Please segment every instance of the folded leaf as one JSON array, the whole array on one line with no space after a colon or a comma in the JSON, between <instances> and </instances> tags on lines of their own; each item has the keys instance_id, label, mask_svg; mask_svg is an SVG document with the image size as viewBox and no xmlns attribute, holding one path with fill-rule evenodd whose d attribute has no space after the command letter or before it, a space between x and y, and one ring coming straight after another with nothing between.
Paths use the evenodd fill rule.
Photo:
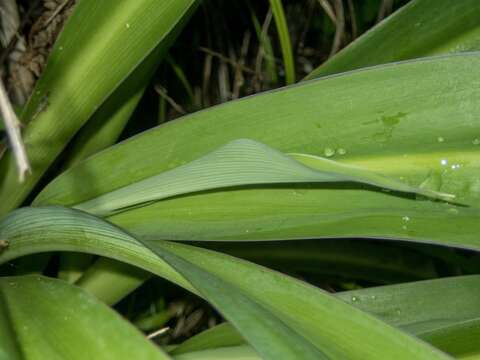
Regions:
<instances>
[{"instance_id":1,"label":"folded leaf","mask_svg":"<svg viewBox=\"0 0 480 360\"><path fill-rule=\"evenodd\" d=\"M59 207L25 208L13 212L0 222L0 237L8 241L8 246L0 256L0 262L32 251L79 250L102 254L135 264L196 290L215 306L231 322L264 359L298 359L299 353L302 358L322 358L381 359L388 358L431 359L448 359L446 355L320 290L295 279L248 262L215 252L184 245L159 241L142 243L120 229L98 218L80 211Z\"/></svg>"},{"instance_id":2,"label":"folded leaf","mask_svg":"<svg viewBox=\"0 0 480 360\"><path fill-rule=\"evenodd\" d=\"M480 113L480 88L471 70L480 67L479 53L472 53L427 59L377 67L316 80L232 102L193 114L158 127L110 148L68 170L48 185L35 200L35 205L56 204L75 205L156 175L194 160L235 139L248 138L261 142L283 153L297 153L324 156L347 165L358 166L414 187L456 195L455 201L467 204L471 208L426 201L419 201L411 196L393 196L387 192L365 191L364 187L353 184L274 186L265 186L260 189L230 189L226 191L203 192L171 198L110 216L109 220L146 239L205 240L247 240L358 236L409 239L428 241L433 240L476 239L479 230L480 172L479 141L480 125L473 114Z\"/></svg>"},{"instance_id":3,"label":"folded leaf","mask_svg":"<svg viewBox=\"0 0 480 360\"><path fill-rule=\"evenodd\" d=\"M187 164L127 186L74 206L75 208L101 216L108 216L132 207L178 195L214 189L218 189L237 186L300 183L335 182L357 182L369 184L385 189L421 194L429 197L450 200L455 196L413 187L367 170L346 165L314 156L296 155L304 164L313 165L315 169L304 165L263 144L246 139L241 139L232 142L202 157Z\"/></svg>"}]
</instances>

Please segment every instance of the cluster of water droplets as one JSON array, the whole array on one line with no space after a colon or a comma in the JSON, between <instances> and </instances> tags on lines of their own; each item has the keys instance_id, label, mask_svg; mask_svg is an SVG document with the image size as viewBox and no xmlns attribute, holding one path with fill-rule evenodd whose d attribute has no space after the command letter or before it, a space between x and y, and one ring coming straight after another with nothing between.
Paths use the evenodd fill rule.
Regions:
<instances>
[{"instance_id":1,"label":"cluster of water droplets","mask_svg":"<svg viewBox=\"0 0 480 360\"><path fill-rule=\"evenodd\" d=\"M340 155L344 155L347 153L346 149L342 148L338 148L336 149L331 147L327 147L324 149L324 153L325 157L332 157L337 154Z\"/></svg>"}]
</instances>

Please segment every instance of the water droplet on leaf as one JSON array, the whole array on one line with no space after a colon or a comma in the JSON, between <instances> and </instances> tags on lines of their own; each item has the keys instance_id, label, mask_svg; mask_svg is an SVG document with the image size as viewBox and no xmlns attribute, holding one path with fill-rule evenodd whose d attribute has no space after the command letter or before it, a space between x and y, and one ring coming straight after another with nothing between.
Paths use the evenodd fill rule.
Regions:
<instances>
[{"instance_id":1,"label":"water droplet on leaf","mask_svg":"<svg viewBox=\"0 0 480 360\"><path fill-rule=\"evenodd\" d=\"M325 148L324 153L326 157L333 157L331 156L335 155L335 150L331 148Z\"/></svg>"}]
</instances>

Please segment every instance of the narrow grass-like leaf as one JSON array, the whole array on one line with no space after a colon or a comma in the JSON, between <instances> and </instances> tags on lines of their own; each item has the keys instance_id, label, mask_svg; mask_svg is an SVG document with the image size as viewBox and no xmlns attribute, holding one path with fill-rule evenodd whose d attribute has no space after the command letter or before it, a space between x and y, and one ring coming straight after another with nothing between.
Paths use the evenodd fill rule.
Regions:
<instances>
[{"instance_id":1,"label":"narrow grass-like leaf","mask_svg":"<svg viewBox=\"0 0 480 360\"><path fill-rule=\"evenodd\" d=\"M72 137L87 121L108 97L148 55L175 27L193 8L195 0L146 0L132 1L124 0L98 1L86 0L78 3L56 43L44 73L37 83L33 95L21 116L28 121L23 137L32 167L32 173L23 184L18 184L13 169L16 163L9 152L2 158L0 165L0 214L4 214L19 205Z\"/></svg>"},{"instance_id":2,"label":"narrow grass-like leaf","mask_svg":"<svg viewBox=\"0 0 480 360\"><path fill-rule=\"evenodd\" d=\"M202 157L187 164L103 195L75 206L78 209L102 216L108 216L135 206L140 206L146 203L184 194L214 189L248 185L331 182L358 182L373 185L383 189L414 193L445 200L451 200L455 196L419 188L415 188L397 181L367 170L341 164L330 160L312 156L301 155L294 155L303 162L298 162L267 146L257 142L246 139L241 139L232 142ZM305 166L301 163L312 166Z\"/></svg>"},{"instance_id":3,"label":"narrow grass-like leaf","mask_svg":"<svg viewBox=\"0 0 480 360\"><path fill-rule=\"evenodd\" d=\"M270 0L271 7L280 42L284 64L285 75L287 84L293 84L295 81L295 64L293 56L291 43L289 31L285 16L283 7L282 0Z\"/></svg>"},{"instance_id":4,"label":"narrow grass-like leaf","mask_svg":"<svg viewBox=\"0 0 480 360\"><path fill-rule=\"evenodd\" d=\"M0 331L2 338L0 345L0 358L5 359L72 359L99 358L100 354L102 359L136 358L149 359L170 359L160 348L152 344L136 329L108 307L78 288L61 281L38 276L24 276L20 277L4 277L0 279ZM5 333L7 326L11 331Z\"/></svg>"},{"instance_id":5,"label":"narrow grass-like leaf","mask_svg":"<svg viewBox=\"0 0 480 360\"><path fill-rule=\"evenodd\" d=\"M235 258L195 247L160 241L141 243L120 229L91 215L75 210L59 207L25 208L13 212L0 222L0 237L8 241L8 246L0 256L0 262L34 251L75 250L94 252L135 264L175 281L188 288L196 289L236 326L240 332L264 358L298 359L299 353L302 358L321 358L323 352L327 357L383 359L387 356L391 358L430 359L447 359L447 356L370 316L318 289L286 276ZM158 256L148 249L152 249Z\"/></svg>"},{"instance_id":6,"label":"narrow grass-like leaf","mask_svg":"<svg viewBox=\"0 0 480 360\"><path fill-rule=\"evenodd\" d=\"M453 2L449 0L413 0L389 17L377 25L308 75L308 79L384 63L440 54L480 50L479 38L480 32L478 21L480 14L480 3L475 0L459 0Z\"/></svg>"}]
</instances>

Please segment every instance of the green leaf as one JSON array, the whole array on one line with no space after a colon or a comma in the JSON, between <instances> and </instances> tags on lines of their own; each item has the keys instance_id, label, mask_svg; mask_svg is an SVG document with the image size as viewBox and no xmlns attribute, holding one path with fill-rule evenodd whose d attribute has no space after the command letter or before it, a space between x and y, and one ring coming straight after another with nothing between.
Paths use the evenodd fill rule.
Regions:
<instances>
[{"instance_id":1,"label":"green leaf","mask_svg":"<svg viewBox=\"0 0 480 360\"><path fill-rule=\"evenodd\" d=\"M403 329L457 358L480 353L480 344L473 339L480 334L480 310L479 306L480 276L463 276L370 288L336 293L335 296L346 301L352 305L377 317L390 324ZM188 352L194 352L221 347L239 346L246 342L229 323L224 323L213 328L203 332L187 340L172 351L172 355Z\"/></svg>"},{"instance_id":2,"label":"green leaf","mask_svg":"<svg viewBox=\"0 0 480 360\"><path fill-rule=\"evenodd\" d=\"M86 0L79 2L58 39L49 59L46 69L37 83L32 97L21 115L28 122L23 135L27 151L32 167L32 174L24 183L19 184L14 173L15 161L9 152L2 158L0 164L0 214L4 214L19 205L25 198L43 174L75 134L97 110L101 105L151 52L156 48L194 7L195 0L141 0L137 1L119 0L101 1Z\"/></svg>"},{"instance_id":3,"label":"green leaf","mask_svg":"<svg viewBox=\"0 0 480 360\"><path fill-rule=\"evenodd\" d=\"M282 0L270 0L271 7L281 47L284 64L286 81L287 85L295 83L295 61L293 57L292 48L288 26L287 24L283 7Z\"/></svg>"},{"instance_id":4,"label":"green leaf","mask_svg":"<svg viewBox=\"0 0 480 360\"><path fill-rule=\"evenodd\" d=\"M170 354L175 356L181 354L217 348L228 347L232 347L245 344L245 340L241 336L230 324L225 322L191 337L172 350Z\"/></svg>"},{"instance_id":5,"label":"green leaf","mask_svg":"<svg viewBox=\"0 0 480 360\"><path fill-rule=\"evenodd\" d=\"M308 75L307 80L323 76L385 63L433 55L480 50L480 28L477 23L480 15L480 3L475 0L459 0L453 2L449 0L413 0L366 33Z\"/></svg>"},{"instance_id":6,"label":"green leaf","mask_svg":"<svg viewBox=\"0 0 480 360\"><path fill-rule=\"evenodd\" d=\"M296 273L306 273L323 278L344 280L349 279L368 281L368 283L381 285L386 284L427 279L437 277L438 273L431 257L424 255L413 249L386 241L358 241L358 239L321 239L323 240L284 241L280 242L276 241L256 243L253 245L248 242L201 242L195 243L200 246L224 253L275 269L287 269Z\"/></svg>"},{"instance_id":7,"label":"green leaf","mask_svg":"<svg viewBox=\"0 0 480 360\"><path fill-rule=\"evenodd\" d=\"M141 206L151 202L179 195L208 190L238 186L269 184L333 182L360 182L391 190L421 194L430 197L451 200L455 196L409 186L400 182L364 169L341 164L327 159L311 156L296 154L295 158L300 159L302 163L295 161L279 152L260 143L246 139L241 139L232 142L202 157L187 164L127 186L74 206L76 208L100 216L109 216L136 206Z\"/></svg>"},{"instance_id":8,"label":"green leaf","mask_svg":"<svg viewBox=\"0 0 480 360\"><path fill-rule=\"evenodd\" d=\"M337 299L326 293L302 282L251 263L207 250L184 245L159 241L145 243L157 256L131 236L114 226L95 217L79 211L59 207L25 208L13 212L0 222L0 237L8 241L8 246L0 256L0 262L34 251L73 250L101 254L137 265L189 288L194 288L216 307L228 319L235 325L240 332L259 353L264 358L298 359L298 354L302 353L302 358L317 358L326 357L383 359L387 356L414 359L444 359L449 358L430 347Z\"/></svg>"},{"instance_id":9,"label":"green leaf","mask_svg":"<svg viewBox=\"0 0 480 360\"><path fill-rule=\"evenodd\" d=\"M73 143L67 160L65 165L66 169L93 154L115 143L123 130L141 98L160 60L165 54L165 44L162 43L130 74L90 118L83 128L80 130Z\"/></svg>"},{"instance_id":10,"label":"green leaf","mask_svg":"<svg viewBox=\"0 0 480 360\"><path fill-rule=\"evenodd\" d=\"M2 337L0 344L0 359L78 359L93 358L112 359L127 358L170 359L160 349L112 310L82 290L61 281L38 276L24 276L20 277L0 277L0 333Z\"/></svg>"},{"instance_id":11,"label":"green leaf","mask_svg":"<svg viewBox=\"0 0 480 360\"><path fill-rule=\"evenodd\" d=\"M173 356L175 360L223 360L227 359L232 360L261 360L262 358L251 347L247 346L236 346L234 347L228 347L191 352L187 353L183 353L180 355Z\"/></svg>"},{"instance_id":12,"label":"green leaf","mask_svg":"<svg viewBox=\"0 0 480 360\"><path fill-rule=\"evenodd\" d=\"M111 221L144 238L215 240L288 239L320 237L375 237L409 239L424 241L436 240L459 244L465 241L476 241L479 229L480 178L479 143L480 124L473 115L480 112L480 88L471 70L480 67L480 57L477 52L383 66L317 80L232 102L193 114L153 129L104 151L68 170L47 186L35 201L35 205L54 204L74 205L147 178L200 157L229 141L242 137L254 139L285 153L301 153L322 156L397 179L412 186L454 194L457 200L472 207L460 207L377 191L368 191L355 184L267 186L245 189L206 192L172 198L108 217Z\"/></svg>"},{"instance_id":13,"label":"green leaf","mask_svg":"<svg viewBox=\"0 0 480 360\"><path fill-rule=\"evenodd\" d=\"M395 326L403 329L427 341L436 347L456 357L473 353L480 354L480 344L472 339L480 334L480 276L472 275L386 286L339 293L338 297L350 303L360 309L378 317Z\"/></svg>"}]
</instances>

